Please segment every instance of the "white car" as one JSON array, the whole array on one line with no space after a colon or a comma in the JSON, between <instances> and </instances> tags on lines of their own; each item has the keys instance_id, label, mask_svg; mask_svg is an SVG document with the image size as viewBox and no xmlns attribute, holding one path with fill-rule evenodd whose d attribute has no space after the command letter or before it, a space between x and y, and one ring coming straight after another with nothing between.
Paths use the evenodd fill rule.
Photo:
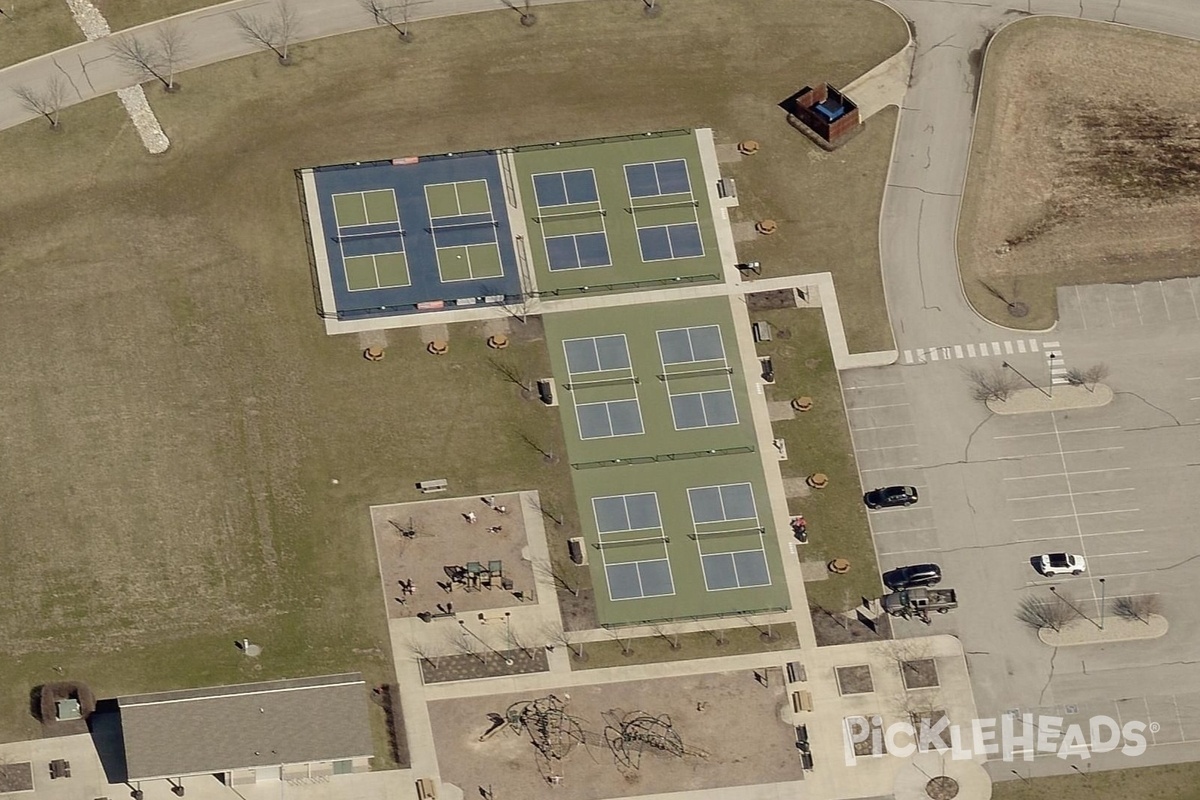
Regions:
<instances>
[{"instance_id":1,"label":"white car","mask_svg":"<svg viewBox=\"0 0 1200 800\"><path fill-rule=\"evenodd\" d=\"M1040 574L1047 577L1051 577L1064 574L1081 575L1086 571L1086 562L1082 556L1064 553L1052 553L1035 557L1035 567Z\"/></svg>"}]
</instances>

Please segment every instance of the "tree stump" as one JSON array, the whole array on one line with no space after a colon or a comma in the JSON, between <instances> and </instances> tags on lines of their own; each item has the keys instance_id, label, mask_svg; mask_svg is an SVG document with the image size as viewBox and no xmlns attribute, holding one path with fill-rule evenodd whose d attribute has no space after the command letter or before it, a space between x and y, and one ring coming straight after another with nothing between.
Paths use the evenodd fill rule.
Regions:
<instances>
[{"instance_id":1,"label":"tree stump","mask_svg":"<svg viewBox=\"0 0 1200 800\"><path fill-rule=\"evenodd\" d=\"M363 352L364 358L369 361L376 362L381 360L384 358L385 352L382 347L372 346L366 348Z\"/></svg>"},{"instance_id":2,"label":"tree stump","mask_svg":"<svg viewBox=\"0 0 1200 800\"><path fill-rule=\"evenodd\" d=\"M813 401L811 397L807 396L794 397L790 404L795 411L804 412L810 411L813 407Z\"/></svg>"},{"instance_id":3,"label":"tree stump","mask_svg":"<svg viewBox=\"0 0 1200 800\"><path fill-rule=\"evenodd\" d=\"M777 222L771 219L764 219L755 223L755 231L762 235L771 235L777 231L778 227Z\"/></svg>"},{"instance_id":4,"label":"tree stump","mask_svg":"<svg viewBox=\"0 0 1200 800\"><path fill-rule=\"evenodd\" d=\"M448 351L449 345L447 341L441 340L433 340L428 343L427 350L430 354L437 355L445 355Z\"/></svg>"},{"instance_id":5,"label":"tree stump","mask_svg":"<svg viewBox=\"0 0 1200 800\"><path fill-rule=\"evenodd\" d=\"M487 342L487 346L492 349L501 350L507 348L509 344L509 341L507 335L498 333L488 337Z\"/></svg>"},{"instance_id":6,"label":"tree stump","mask_svg":"<svg viewBox=\"0 0 1200 800\"><path fill-rule=\"evenodd\" d=\"M827 563L828 570L835 574L846 574L850 569L851 565L848 559L842 558L836 558Z\"/></svg>"},{"instance_id":7,"label":"tree stump","mask_svg":"<svg viewBox=\"0 0 1200 800\"><path fill-rule=\"evenodd\" d=\"M814 489L824 489L828 484L828 477L826 474L817 472L809 475L806 479L807 485Z\"/></svg>"},{"instance_id":8,"label":"tree stump","mask_svg":"<svg viewBox=\"0 0 1200 800\"><path fill-rule=\"evenodd\" d=\"M737 146L740 153L744 155L752 155L758 152L759 148L759 143L754 140L742 140Z\"/></svg>"}]
</instances>

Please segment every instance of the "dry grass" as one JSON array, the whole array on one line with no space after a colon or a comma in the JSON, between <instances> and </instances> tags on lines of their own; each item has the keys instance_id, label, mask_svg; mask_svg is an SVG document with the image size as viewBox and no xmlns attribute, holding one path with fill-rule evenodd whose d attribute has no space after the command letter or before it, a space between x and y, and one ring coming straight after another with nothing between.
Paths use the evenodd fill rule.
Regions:
<instances>
[{"instance_id":1,"label":"dry grass","mask_svg":"<svg viewBox=\"0 0 1200 800\"><path fill-rule=\"evenodd\" d=\"M1022 780L1014 779L993 784L992 800L1032 800L1051 797L1057 800L1124 800L1132 797L1157 800L1200 800L1200 763L1193 762L1142 768L1079 774Z\"/></svg>"},{"instance_id":2,"label":"dry grass","mask_svg":"<svg viewBox=\"0 0 1200 800\"><path fill-rule=\"evenodd\" d=\"M1200 43L1090 22L1050 18L1016 24L994 38L988 53L958 239L960 263L968 295L978 310L1002 324L1033 329L1047 328L1057 317L1054 289L1061 285L1153 280L1196 274L1196 259L1200 251L1200 94L1200 84L1181 78L1200 72ZM985 282L1009 300L1021 300L1030 306L1029 316L1017 320L1006 313L1006 304L985 289Z\"/></svg>"},{"instance_id":3,"label":"dry grass","mask_svg":"<svg viewBox=\"0 0 1200 800\"><path fill-rule=\"evenodd\" d=\"M83 35L73 19L64 0L21 0L14 5L8 2L0 6L6 14L0 17L0 68L12 65L43 54L84 41Z\"/></svg>"},{"instance_id":4,"label":"dry grass","mask_svg":"<svg viewBox=\"0 0 1200 800\"><path fill-rule=\"evenodd\" d=\"M750 312L752 320L767 320L775 333L771 342L758 344L758 354L771 356L775 372L775 384L767 388L768 401L785 402L802 395L813 398L813 410L771 423L776 436L786 440L789 459L780 465L784 478L803 478L817 471L828 475L828 486L807 496L788 499L789 512L806 517L809 543L796 546L803 560L826 561L840 557L851 560L851 572L805 585L810 604L832 611L848 610L859 604L862 597L876 598L882 593L874 546L862 499L861 486L839 381L825 332L823 314L818 308Z\"/></svg>"},{"instance_id":5,"label":"dry grass","mask_svg":"<svg viewBox=\"0 0 1200 800\"><path fill-rule=\"evenodd\" d=\"M790 623L772 625L769 629L764 625L674 634L665 633L661 636L631 638L624 636L605 641L572 643L570 664L573 670L592 669L640 664L713 658L749 653L768 652L798 648L799 642L795 625ZM582 650L585 660L579 660L576 656ZM614 636L620 634L620 629L613 629ZM764 634L769 632L773 638L764 638Z\"/></svg>"},{"instance_id":6,"label":"dry grass","mask_svg":"<svg viewBox=\"0 0 1200 800\"><path fill-rule=\"evenodd\" d=\"M463 493L537 487L548 504L573 516L566 465L549 467L519 439L531 430L558 439L559 427L488 365L479 329L454 328L451 355L438 360L420 354L416 332L392 332L386 361L367 364L354 337L326 337L314 314L292 170L298 166L684 125L713 125L729 140L784 122L773 103L808 74L845 82L896 50L905 35L898 18L874 3L758 1L735 6L710 0L673 6L669 17L650 23L616 3L579 4L544 11L536 28L523 30L505 12L421 23L419 43L404 47L382 29L297 47L297 65L285 69L263 54L190 72L183 93L150 97L175 145L165 157L147 157L114 97L68 109L65 134L51 134L36 122L0 134L0 182L7 188L0 203L0 355L7 367L0 400L7 413L0 456L0 608L0 739L28 735L27 691L62 667L67 678L87 680L98 695L355 668L380 681L391 671L366 505L415 498L415 480L447 476ZM817 38L797 48L791 31L813 15L861 32L847 43ZM544 346L533 333L509 351L548 375ZM772 54L749 84L733 67L759 52ZM265 646L264 658L249 663L231 644L244 635ZM563 72L562 53L585 54L592 68ZM839 222L848 230L875 229L873 217ZM657 71L645 70L644 53L656 52Z\"/></svg>"},{"instance_id":7,"label":"dry grass","mask_svg":"<svg viewBox=\"0 0 1200 800\"><path fill-rule=\"evenodd\" d=\"M98 8L105 17L113 31L121 30L190 11L219 4L222 0L92 0L93 4Z\"/></svg>"}]
</instances>

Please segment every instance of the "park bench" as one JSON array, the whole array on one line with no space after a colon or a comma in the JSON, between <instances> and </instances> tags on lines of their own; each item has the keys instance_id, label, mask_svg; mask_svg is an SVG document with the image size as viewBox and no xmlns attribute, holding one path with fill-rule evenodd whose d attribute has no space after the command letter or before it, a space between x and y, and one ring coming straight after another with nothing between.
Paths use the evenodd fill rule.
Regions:
<instances>
[{"instance_id":1,"label":"park bench","mask_svg":"<svg viewBox=\"0 0 1200 800\"><path fill-rule=\"evenodd\" d=\"M417 488L423 493L431 493L445 491L448 489L448 481L445 479L437 479L433 480L428 480L417 482Z\"/></svg>"}]
</instances>

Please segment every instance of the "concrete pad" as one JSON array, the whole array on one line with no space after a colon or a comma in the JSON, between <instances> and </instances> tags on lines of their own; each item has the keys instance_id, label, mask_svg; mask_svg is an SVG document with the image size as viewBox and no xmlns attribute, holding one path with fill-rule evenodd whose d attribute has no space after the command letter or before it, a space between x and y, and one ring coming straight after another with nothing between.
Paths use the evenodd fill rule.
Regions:
<instances>
[{"instance_id":1,"label":"concrete pad","mask_svg":"<svg viewBox=\"0 0 1200 800\"><path fill-rule=\"evenodd\" d=\"M908 81L916 48L911 45L853 81L842 89L846 95L858 105L860 120L865 120L890 105L901 106L908 88Z\"/></svg>"},{"instance_id":2,"label":"concrete pad","mask_svg":"<svg viewBox=\"0 0 1200 800\"><path fill-rule=\"evenodd\" d=\"M795 411L792 407L790 401L768 401L769 420L773 421L794 419L795 415Z\"/></svg>"},{"instance_id":3,"label":"concrete pad","mask_svg":"<svg viewBox=\"0 0 1200 800\"><path fill-rule=\"evenodd\" d=\"M736 143L730 143L726 144L716 144L714 149L716 151L718 163L724 164L727 163L735 163L742 160L743 156L739 150Z\"/></svg>"},{"instance_id":4,"label":"concrete pad","mask_svg":"<svg viewBox=\"0 0 1200 800\"><path fill-rule=\"evenodd\" d=\"M434 340L449 341L448 325L444 323L434 323L419 326L418 332L422 345Z\"/></svg>"},{"instance_id":5,"label":"concrete pad","mask_svg":"<svg viewBox=\"0 0 1200 800\"><path fill-rule=\"evenodd\" d=\"M1169 626L1166 618L1152 614L1148 624L1140 621L1129 621L1119 618L1107 620L1103 631L1086 620L1077 621L1057 632L1049 629L1043 629L1038 632L1039 639L1044 643L1054 647L1096 644L1159 638L1167 633Z\"/></svg>"},{"instance_id":6,"label":"concrete pad","mask_svg":"<svg viewBox=\"0 0 1200 800\"><path fill-rule=\"evenodd\" d=\"M498 334L502 334L507 335L511 333L513 321L511 317L504 317L506 318L490 319L483 322L483 332L485 336L490 336Z\"/></svg>"},{"instance_id":7,"label":"concrete pad","mask_svg":"<svg viewBox=\"0 0 1200 800\"><path fill-rule=\"evenodd\" d=\"M783 482L786 498L793 498L798 497L803 498L811 495L812 489L808 486L805 478L801 477L783 478Z\"/></svg>"},{"instance_id":8,"label":"concrete pad","mask_svg":"<svg viewBox=\"0 0 1200 800\"><path fill-rule=\"evenodd\" d=\"M805 582L825 580L829 579L830 573L826 561L821 560L817 561L801 561L801 573Z\"/></svg>"},{"instance_id":9,"label":"concrete pad","mask_svg":"<svg viewBox=\"0 0 1200 800\"><path fill-rule=\"evenodd\" d=\"M755 221L744 221L742 222L732 222L731 227L735 241L740 242L753 240L761 236L755 229Z\"/></svg>"},{"instance_id":10,"label":"concrete pad","mask_svg":"<svg viewBox=\"0 0 1200 800\"><path fill-rule=\"evenodd\" d=\"M1113 398L1112 389L1103 384L1096 384L1091 390L1083 386L1056 386L1049 398L1042 390L1032 388L1016 390L1006 401L989 400L986 405L991 412L1001 415L1031 413L1101 407L1109 404Z\"/></svg>"},{"instance_id":11,"label":"concrete pad","mask_svg":"<svg viewBox=\"0 0 1200 800\"><path fill-rule=\"evenodd\" d=\"M355 335L359 348L363 350L369 347L377 347L382 348L387 346L387 335L385 330L371 330L361 332Z\"/></svg>"}]
</instances>

